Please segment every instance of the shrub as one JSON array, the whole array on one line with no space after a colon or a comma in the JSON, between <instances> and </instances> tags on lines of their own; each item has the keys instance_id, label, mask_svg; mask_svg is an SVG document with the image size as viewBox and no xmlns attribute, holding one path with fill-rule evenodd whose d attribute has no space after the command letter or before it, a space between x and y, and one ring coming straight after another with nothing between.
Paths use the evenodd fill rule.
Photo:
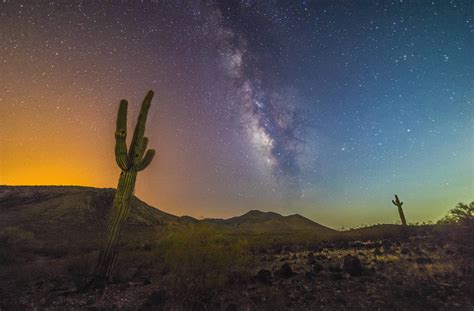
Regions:
<instances>
[{"instance_id":1,"label":"shrub","mask_svg":"<svg viewBox=\"0 0 474 311\"><path fill-rule=\"evenodd\" d=\"M249 251L247 241L218 230L210 225L202 224L188 228L187 230L175 231L165 236L161 241L161 248L164 252L165 263L173 273L177 276L180 281L192 286L196 284L202 287L219 285L224 281L227 274L232 271L243 271L249 262Z\"/></svg>"},{"instance_id":2,"label":"shrub","mask_svg":"<svg viewBox=\"0 0 474 311\"><path fill-rule=\"evenodd\" d=\"M449 211L447 215L440 220L439 219L438 224L445 224L465 222L472 222L474 218L474 201L469 204L462 203L458 203L454 208Z\"/></svg>"},{"instance_id":3,"label":"shrub","mask_svg":"<svg viewBox=\"0 0 474 311\"><path fill-rule=\"evenodd\" d=\"M7 227L0 232L0 264L10 264L19 261L24 258L24 254L21 254L26 250L31 249L34 243L34 237L33 233L20 228L21 227Z\"/></svg>"}]
</instances>

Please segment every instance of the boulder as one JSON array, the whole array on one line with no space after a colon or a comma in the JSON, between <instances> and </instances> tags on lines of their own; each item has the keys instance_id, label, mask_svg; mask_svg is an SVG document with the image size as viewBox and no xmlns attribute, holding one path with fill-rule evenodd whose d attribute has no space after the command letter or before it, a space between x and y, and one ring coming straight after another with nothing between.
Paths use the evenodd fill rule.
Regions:
<instances>
[{"instance_id":1,"label":"boulder","mask_svg":"<svg viewBox=\"0 0 474 311\"><path fill-rule=\"evenodd\" d=\"M271 285L272 283L271 281L272 277L272 272L266 269L260 269L255 278L258 281L264 284Z\"/></svg>"},{"instance_id":2,"label":"boulder","mask_svg":"<svg viewBox=\"0 0 474 311\"><path fill-rule=\"evenodd\" d=\"M289 263L284 263L281 267L281 268L276 271L275 274L277 276L281 278L289 278L295 275Z\"/></svg>"},{"instance_id":3,"label":"boulder","mask_svg":"<svg viewBox=\"0 0 474 311\"><path fill-rule=\"evenodd\" d=\"M323 270L324 267L323 266L320 262L316 261L314 261L314 263L312 265L312 272L314 273L318 273Z\"/></svg>"},{"instance_id":4,"label":"boulder","mask_svg":"<svg viewBox=\"0 0 474 311\"><path fill-rule=\"evenodd\" d=\"M316 276L316 274L310 271L306 271L308 272L305 272L305 277L310 280L313 280Z\"/></svg>"},{"instance_id":5,"label":"boulder","mask_svg":"<svg viewBox=\"0 0 474 311\"><path fill-rule=\"evenodd\" d=\"M364 274L365 270L365 269L362 265L358 257L356 256L355 256L348 255L344 257L344 259L342 267L345 272L352 276L359 276Z\"/></svg>"},{"instance_id":6,"label":"boulder","mask_svg":"<svg viewBox=\"0 0 474 311\"><path fill-rule=\"evenodd\" d=\"M232 285L241 285L246 283L246 279L244 275L241 272L237 271L231 271L227 276L228 283Z\"/></svg>"},{"instance_id":7,"label":"boulder","mask_svg":"<svg viewBox=\"0 0 474 311\"><path fill-rule=\"evenodd\" d=\"M433 263L432 259L427 257L420 257L416 258L416 263L419 265L424 265Z\"/></svg>"},{"instance_id":8,"label":"boulder","mask_svg":"<svg viewBox=\"0 0 474 311\"><path fill-rule=\"evenodd\" d=\"M344 277L342 273L340 272L334 272L330 274L330 279L333 280L340 280L344 279Z\"/></svg>"},{"instance_id":9,"label":"boulder","mask_svg":"<svg viewBox=\"0 0 474 311\"><path fill-rule=\"evenodd\" d=\"M340 266L335 264L330 264L328 267L328 269L329 271L334 273L341 272L342 272L342 270Z\"/></svg>"},{"instance_id":10,"label":"boulder","mask_svg":"<svg viewBox=\"0 0 474 311\"><path fill-rule=\"evenodd\" d=\"M152 293L149 297L145 302L143 306L144 309L153 309L157 307L157 306L161 306L166 303L167 297L167 296L164 290L160 290Z\"/></svg>"},{"instance_id":11,"label":"boulder","mask_svg":"<svg viewBox=\"0 0 474 311\"><path fill-rule=\"evenodd\" d=\"M356 241L351 243L350 242L349 247L354 248L362 248L366 245L364 244L363 243L359 241Z\"/></svg>"}]
</instances>

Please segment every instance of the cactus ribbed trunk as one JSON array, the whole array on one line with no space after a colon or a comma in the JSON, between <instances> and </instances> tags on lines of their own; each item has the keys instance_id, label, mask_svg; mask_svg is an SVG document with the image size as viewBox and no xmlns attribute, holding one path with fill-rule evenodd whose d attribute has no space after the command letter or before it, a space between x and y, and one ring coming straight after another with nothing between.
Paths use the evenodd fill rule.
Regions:
<instances>
[{"instance_id":1,"label":"cactus ribbed trunk","mask_svg":"<svg viewBox=\"0 0 474 311\"><path fill-rule=\"evenodd\" d=\"M129 215L130 209L130 201L133 194L137 173L136 171L132 170L128 171L122 171L120 175L119 182L114 200L112 213L108 223L106 240L105 241L105 246L101 251L99 255L99 260L97 268L97 274L106 279L110 279L114 267L117 250L118 239L121 231L122 225Z\"/></svg>"},{"instance_id":2,"label":"cactus ribbed trunk","mask_svg":"<svg viewBox=\"0 0 474 311\"><path fill-rule=\"evenodd\" d=\"M107 281L111 279L115 262L117 255L117 247L122 227L130 212L130 202L133 195L136 180L138 172L143 170L149 166L155 154L155 150L151 149L147 150L148 138L144 137L145 127L148 112L154 92L149 90L142 104L129 150L127 150L126 135L127 137L127 111L128 103L125 99L120 102L117 118L115 137L116 141L115 148L115 156L117 164L121 170L119 181L107 227L107 233L99 257L95 272L96 276L96 280L103 280Z\"/></svg>"},{"instance_id":3,"label":"cactus ribbed trunk","mask_svg":"<svg viewBox=\"0 0 474 311\"><path fill-rule=\"evenodd\" d=\"M405 217L403 210L401 206L398 206L398 210L400 217L402 225L406 226L407 225Z\"/></svg>"}]
</instances>

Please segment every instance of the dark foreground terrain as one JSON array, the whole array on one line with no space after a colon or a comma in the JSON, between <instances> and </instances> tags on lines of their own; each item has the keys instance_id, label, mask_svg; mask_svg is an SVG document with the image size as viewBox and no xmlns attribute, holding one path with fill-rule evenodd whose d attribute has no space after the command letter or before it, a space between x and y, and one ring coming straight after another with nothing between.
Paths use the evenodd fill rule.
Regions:
<instances>
[{"instance_id":1,"label":"dark foreground terrain","mask_svg":"<svg viewBox=\"0 0 474 311\"><path fill-rule=\"evenodd\" d=\"M113 196L114 190L77 187L4 187L0 188L0 310L40 308L71 309L256 310L351 309L411 310L424 309L457 310L474 310L474 226L467 224L400 227L396 225L382 225L341 232L320 225L298 215L286 216L255 211L227 220L199 220L167 214L149 206L136 198L133 202L133 211L123 233L123 240L115 279L107 286L89 286Z\"/></svg>"}]
</instances>

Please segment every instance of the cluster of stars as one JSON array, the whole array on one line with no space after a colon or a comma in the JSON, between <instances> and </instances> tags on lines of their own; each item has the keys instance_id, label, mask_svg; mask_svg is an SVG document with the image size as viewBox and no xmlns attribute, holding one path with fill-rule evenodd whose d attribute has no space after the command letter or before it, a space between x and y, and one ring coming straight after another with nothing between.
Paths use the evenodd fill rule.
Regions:
<instances>
[{"instance_id":1,"label":"cluster of stars","mask_svg":"<svg viewBox=\"0 0 474 311\"><path fill-rule=\"evenodd\" d=\"M61 2L5 1L0 4L0 25L3 31L0 58L0 99L3 130L0 139L2 162L1 183L41 183L41 170L70 172L57 175L58 183L82 183L95 186L114 186L116 169L112 162L114 120L118 101L123 98L130 100L130 121L136 117L140 100L149 88L156 92L147 133L158 152L157 161L140 179L140 196L155 206L176 213L224 217L248 209L275 209L301 213L314 218L324 217L328 224L335 222L341 211L349 214L358 208L382 217L383 209L375 209L394 191L403 192L407 201L416 201L426 208L419 216L442 214L447 205L473 195L473 91L474 9L472 1L435 1L431 2L387 1L365 3L350 1L249 1L135 1ZM58 163L67 163L69 170L58 168ZM78 150L87 154L87 160L78 156ZM437 197L436 206L432 206L434 192ZM50 148L60 150L52 154Z\"/></svg>"}]
</instances>

